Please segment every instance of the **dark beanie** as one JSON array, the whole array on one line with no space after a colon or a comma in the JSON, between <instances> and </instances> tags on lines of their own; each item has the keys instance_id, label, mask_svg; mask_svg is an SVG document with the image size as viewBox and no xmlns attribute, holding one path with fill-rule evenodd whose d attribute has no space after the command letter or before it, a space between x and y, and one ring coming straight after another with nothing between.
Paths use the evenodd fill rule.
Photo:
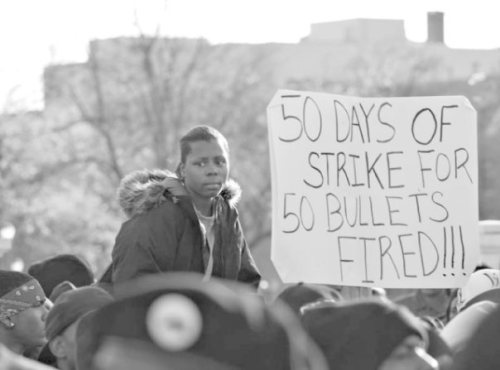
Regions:
<instances>
[{"instance_id":1,"label":"dark beanie","mask_svg":"<svg viewBox=\"0 0 500 370\"><path fill-rule=\"evenodd\" d=\"M69 326L85 314L108 304L114 299L105 291L97 287L89 286L66 291L57 298L52 308L49 312L46 319L46 335L49 342L65 330Z\"/></svg>"},{"instance_id":2,"label":"dark beanie","mask_svg":"<svg viewBox=\"0 0 500 370\"><path fill-rule=\"evenodd\" d=\"M409 311L390 302L375 300L349 302L309 309L305 311L302 319L303 325L326 355L330 368L337 370L377 369L399 344L408 336L415 334L426 340L427 339L423 326Z\"/></svg>"},{"instance_id":3,"label":"dark beanie","mask_svg":"<svg viewBox=\"0 0 500 370\"><path fill-rule=\"evenodd\" d=\"M34 279L33 277L25 273L13 271L0 270L0 297L4 296L11 291Z\"/></svg>"},{"instance_id":4,"label":"dark beanie","mask_svg":"<svg viewBox=\"0 0 500 370\"><path fill-rule=\"evenodd\" d=\"M332 287L326 285L298 283L298 284L293 285L286 288L279 294L277 298L289 306L297 315L301 314L300 310L305 305L316 302L325 300L338 302L343 300L340 293Z\"/></svg>"},{"instance_id":5,"label":"dark beanie","mask_svg":"<svg viewBox=\"0 0 500 370\"><path fill-rule=\"evenodd\" d=\"M47 297L50 296L54 287L64 281L69 281L77 287L89 285L94 282L94 276L92 272L85 262L76 256L69 254L62 254L36 263L30 266L28 270L28 273L39 281Z\"/></svg>"},{"instance_id":6,"label":"dark beanie","mask_svg":"<svg viewBox=\"0 0 500 370\"><path fill-rule=\"evenodd\" d=\"M165 363L162 368L189 369L226 369L293 370L326 369L326 363L321 353L303 330L295 316L282 303L271 307L249 289L234 282L228 284L215 278L203 283L201 275L190 273L167 273L150 275L128 283L124 288L129 291L123 294L120 286L115 287L116 301L85 316L77 328L77 367L92 370L94 361L103 357L110 342L120 344L123 353L131 353L123 349L124 345L135 349L144 348L133 357L145 357L151 360L145 361L142 370L157 369L152 364Z\"/></svg>"}]
</instances>

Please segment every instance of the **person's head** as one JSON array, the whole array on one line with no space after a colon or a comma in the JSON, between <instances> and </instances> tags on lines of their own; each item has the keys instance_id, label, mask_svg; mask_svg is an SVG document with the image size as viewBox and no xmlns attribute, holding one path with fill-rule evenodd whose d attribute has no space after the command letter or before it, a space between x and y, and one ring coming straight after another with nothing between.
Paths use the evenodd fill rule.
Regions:
<instances>
[{"instance_id":1,"label":"person's head","mask_svg":"<svg viewBox=\"0 0 500 370\"><path fill-rule=\"evenodd\" d=\"M43 290L37 280L27 274L19 272L0 270L0 342L2 342L12 350L22 354L27 351L42 347L46 342L45 331L45 321L52 304L46 297Z\"/></svg>"},{"instance_id":2,"label":"person's head","mask_svg":"<svg viewBox=\"0 0 500 370\"><path fill-rule=\"evenodd\" d=\"M219 194L228 179L230 166L229 159L229 147L226 139L220 132L209 126L197 126L192 129L181 138L180 143L180 150L181 160L177 170L177 174L184 183L189 193L194 196L206 199L211 198Z\"/></svg>"},{"instance_id":3,"label":"person's head","mask_svg":"<svg viewBox=\"0 0 500 370\"><path fill-rule=\"evenodd\" d=\"M93 369L135 369L152 370L169 368L182 369L221 369L300 370L327 369L322 355L303 330L294 315L282 305L267 306L253 291L235 282L228 283L215 279L203 283L201 275L189 273L153 274L115 288L116 301L83 317L77 331L77 352L78 368Z\"/></svg>"},{"instance_id":4,"label":"person's head","mask_svg":"<svg viewBox=\"0 0 500 370\"><path fill-rule=\"evenodd\" d=\"M461 311L470 305L470 303L474 303L480 295L485 293L485 292L500 288L500 270L496 269L479 269L471 274L465 285L457 291L456 306L458 311Z\"/></svg>"},{"instance_id":5,"label":"person's head","mask_svg":"<svg viewBox=\"0 0 500 370\"><path fill-rule=\"evenodd\" d=\"M27 273L34 277L38 280L44 291L46 296L50 297L53 289L59 284L64 281L68 281L78 287L92 284L94 281L94 275L87 263L75 255L69 254L60 254L35 263L30 266Z\"/></svg>"},{"instance_id":6,"label":"person's head","mask_svg":"<svg viewBox=\"0 0 500 370\"><path fill-rule=\"evenodd\" d=\"M428 343L426 331L421 322L407 310L390 302L378 300L363 300L335 304L321 305L306 310L301 318L305 328L324 351L331 367L337 370L364 369L393 370L391 369L420 370L436 369L437 361L425 353Z\"/></svg>"},{"instance_id":7,"label":"person's head","mask_svg":"<svg viewBox=\"0 0 500 370\"><path fill-rule=\"evenodd\" d=\"M79 319L89 312L104 306L112 302L113 298L105 291L97 287L89 286L69 290L61 294L54 303L54 305L47 317L46 324L46 335L49 342L50 350L56 358L60 368L68 369L72 369L76 368L76 331Z\"/></svg>"},{"instance_id":8,"label":"person's head","mask_svg":"<svg viewBox=\"0 0 500 370\"><path fill-rule=\"evenodd\" d=\"M312 303L330 301L337 302L343 300L343 299L339 292L332 287L326 285L298 283L287 287L278 295L277 299L285 303L291 308L293 312L300 316L302 311L301 311L303 307Z\"/></svg>"}]
</instances>

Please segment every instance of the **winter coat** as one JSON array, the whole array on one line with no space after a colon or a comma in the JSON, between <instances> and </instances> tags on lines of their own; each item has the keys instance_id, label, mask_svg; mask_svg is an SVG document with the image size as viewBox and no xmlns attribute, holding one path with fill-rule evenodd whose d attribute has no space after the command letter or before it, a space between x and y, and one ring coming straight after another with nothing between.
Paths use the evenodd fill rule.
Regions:
<instances>
[{"instance_id":1,"label":"winter coat","mask_svg":"<svg viewBox=\"0 0 500 370\"><path fill-rule=\"evenodd\" d=\"M202 250L206 245L206 237L196 214L192 201L176 178L169 178L161 182L153 182L136 186L128 185L125 194L120 194L120 204L131 218L123 224L117 236L112 253L112 263L107 274L113 284L125 281L142 275L160 272L185 271L204 273L205 267ZM214 204L215 220L214 226L213 267L212 276L249 283L257 286L260 280L260 275L245 240L235 206L239 196L239 186L230 180L219 196L215 198Z\"/></svg>"}]
</instances>

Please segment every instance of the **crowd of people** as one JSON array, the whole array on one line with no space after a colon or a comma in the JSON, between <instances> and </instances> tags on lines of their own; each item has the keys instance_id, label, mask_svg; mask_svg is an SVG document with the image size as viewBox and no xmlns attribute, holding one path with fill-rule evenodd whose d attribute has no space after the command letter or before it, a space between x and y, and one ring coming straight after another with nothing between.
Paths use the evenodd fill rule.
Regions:
<instances>
[{"instance_id":1,"label":"crowd of people","mask_svg":"<svg viewBox=\"0 0 500 370\"><path fill-rule=\"evenodd\" d=\"M0 369L127 370L186 369L247 370L355 370L500 369L500 271L486 266L476 269L463 288L434 291L445 309L430 310L424 290L403 299L395 299L382 288L357 288L303 283L288 285L275 294L269 294L245 240L236 207L240 192L237 184L229 178L229 146L223 134L208 126L196 126L180 139L181 161L175 172L164 170L137 170L124 178L118 190L118 200L127 218L117 235L109 266L103 275L96 278L86 262L74 255L57 255L34 264L25 272L0 270Z\"/></svg>"}]
</instances>

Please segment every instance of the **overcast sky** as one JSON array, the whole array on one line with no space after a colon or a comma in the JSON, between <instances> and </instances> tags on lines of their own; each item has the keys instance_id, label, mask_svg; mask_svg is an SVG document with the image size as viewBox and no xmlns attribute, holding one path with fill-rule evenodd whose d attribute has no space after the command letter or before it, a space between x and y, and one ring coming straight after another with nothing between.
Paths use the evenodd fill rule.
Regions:
<instances>
[{"instance_id":1,"label":"overcast sky","mask_svg":"<svg viewBox=\"0 0 500 370\"><path fill-rule=\"evenodd\" d=\"M461 0L259 0L21 0L0 2L0 43L3 49L0 61L0 109L9 90L17 87L17 96L40 96L40 77L44 66L50 62L85 61L87 44L90 39L138 34L138 28L150 33L160 24L162 34L168 36L203 37L213 43L236 42L258 43L271 42L297 42L309 33L311 23L358 18L404 19L407 38L418 43L426 40L426 12L431 11L445 11L445 40L448 46L456 48L490 49L500 47L500 22L491 0L465 1Z\"/></svg>"}]
</instances>

